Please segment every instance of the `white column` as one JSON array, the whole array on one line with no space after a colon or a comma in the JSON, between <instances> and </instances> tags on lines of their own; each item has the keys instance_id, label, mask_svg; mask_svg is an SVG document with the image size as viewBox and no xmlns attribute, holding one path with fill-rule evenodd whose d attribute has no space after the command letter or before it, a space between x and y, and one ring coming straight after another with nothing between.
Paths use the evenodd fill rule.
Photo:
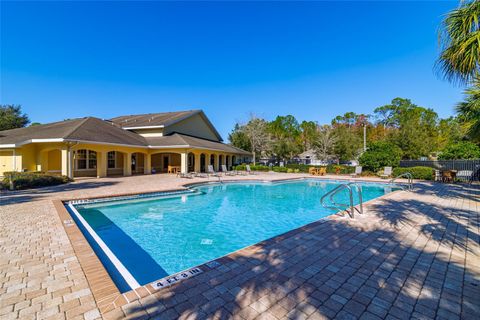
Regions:
<instances>
[{"instance_id":1,"label":"white column","mask_svg":"<svg viewBox=\"0 0 480 320\"><path fill-rule=\"evenodd\" d=\"M67 176L71 178L73 178L73 156L72 152L73 151L68 148L62 148L61 151L61 174ZM48 159L48 155L47 153L47 157Z\"/></svg>"},{"instance_id":2,"label":"white column","mask_svg":"<svg viewBox=\"0 0 480 320\"><path fill-rule=\"evenodd\" d=\"M183 173L187 173L188 171L188 153L184 152L185 153L181 153L181 172Z\"/></svg>"}]
</instances>

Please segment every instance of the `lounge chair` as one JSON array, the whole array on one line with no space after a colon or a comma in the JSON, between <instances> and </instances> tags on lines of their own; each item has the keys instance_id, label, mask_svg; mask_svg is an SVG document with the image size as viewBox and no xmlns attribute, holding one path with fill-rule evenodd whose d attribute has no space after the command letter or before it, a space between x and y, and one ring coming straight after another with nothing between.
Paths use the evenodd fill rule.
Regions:
<instances>
[{"instance_id":1,"label":"lounge chair","mask_svg":"<svg viewBox=\"0 0 480 320\"><path fill-rule=\"evenodd\" d=\"M456 177L457 178L465 182L469 182L473 181L474 177L474 171L472 170L461 170L457 172Z\"/></svg>"},{"instance_id":2,"label":"lounge chair","mask_svg":"<svg viewBox=\"0 0 480 320\"><path fill-rule=\"evenodd\" d=\"M226 166L227 165L223 165L221 166L222 168L222 172L227 176L233 176L237 174L233 171L229 171Z\"/></svg>"},{"instance_id":3,"label":"lounge chair","mask_svg":"<svg viewBox=\"0 0 480 320\"><path fill-rule=\"evenodd\" d=\"M221 174L214 171L214 169L212 165L208 165L207 169L207 173L209 176L220 177L221 177Z\"/></svg>"},{"instance_id":4,"label":"lounge chair","mask_svg":"<svg viewBox=\"0 0 480 320\"><path fill-rule=\"evenodd\" d=\"M362 166L356 166L355 168L355 172L350 175L352 178L355 177L359 176L362 172Z\"/></svg>"},{"instance_id":5,"label":"lounge chair","mask_svg":"<svg viewBox=\"0 0 480 320\"><path fill-rule=\"evenodd\" d=\"M196 177L204 178L208 178L208 174L199 172L193 172L192 174Z\"/></svg>"},{"instance_id":6,"label":"lounge chair","mask_svg":"<svg viewBox=\"0 0 480 320\"><path fill-rule=\"evenodd\" d=\"M254 175L258 173L255 173L255 172L251 170L250 165L246 165L246 168L245 166L247 174L249 174Z\"/></svg>"},{"instance_id":7,"label":"lounge chair","mask_svg":"<svg viewBox=\"0 0 480 320\"><path fill-rule=\"evenodd\" d=\"M195 175L195 174L196 173L192 172L187 173L177 172L177 177L184 178L192 179Z\"/></svg>"},{"instance_id":8,"label":"lounge chair","mask_svg":"<svg viewBox=\"0 0 480 320\"><path fill-rule=\"evenodd\" d=\"M379 176L383 179L386 179L390 177L392 174L392 167L384 167L384 173Z\"/></svg>"}]
</instances>

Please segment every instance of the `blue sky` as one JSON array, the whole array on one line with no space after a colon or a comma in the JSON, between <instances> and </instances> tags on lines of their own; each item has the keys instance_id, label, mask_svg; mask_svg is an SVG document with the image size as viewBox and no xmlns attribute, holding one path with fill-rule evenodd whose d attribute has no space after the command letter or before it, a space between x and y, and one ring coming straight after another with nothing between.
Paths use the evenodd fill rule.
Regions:
<instances>
[{"instance_id":1,"label":"blue sky","mask_svg":"<svg viewBox=\"0 0 480 320\"><path fill-rule=\"evenodd\" d=\"M432 108L443 117L453 115L453 105L462 98L461 89L439 78L434 69L434 62L439 52L437 34L442 15L457 6L458 2L364 2L278 2L262 3L210 2L204 3L160 2L1 2L1 69L0 104L21 104L32 120L42 123L90 115L105 118L128 114L194 109L203 109L225 139L236 121L246 121L251 112L271 120L277 115L292 114L300 120L312 120L327 124L334 116L350 111L366 113L398 96L412 99L417 104Z\"/></svg>"}]
</instances>

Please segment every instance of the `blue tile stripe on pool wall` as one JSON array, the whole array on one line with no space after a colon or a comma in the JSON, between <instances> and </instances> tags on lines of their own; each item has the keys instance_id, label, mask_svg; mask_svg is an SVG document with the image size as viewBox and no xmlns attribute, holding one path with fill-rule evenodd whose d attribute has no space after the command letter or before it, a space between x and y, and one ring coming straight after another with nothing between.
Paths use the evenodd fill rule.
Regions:
<instances>
[{"instance_id":1,"label":"blue tile stripe on pool wall","mask_svg":"<svg viewBox=\"0 0 480 320\"><path fill-rule=\"evenodd\" d=\"M73 205L74 204L68 203L67 208L71 215L74 219L94 251L98 256L112 278L115 279L115 283L121 292L125 292L140 287L140 285L137 281L108 247L78 212Z\"/></svg>"}]
</instances>

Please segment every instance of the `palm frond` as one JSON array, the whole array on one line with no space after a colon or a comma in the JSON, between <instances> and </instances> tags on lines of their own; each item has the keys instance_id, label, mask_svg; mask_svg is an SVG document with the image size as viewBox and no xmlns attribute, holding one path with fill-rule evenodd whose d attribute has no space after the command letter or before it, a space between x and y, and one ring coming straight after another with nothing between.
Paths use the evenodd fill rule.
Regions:
<instances>
[{"instance_id":1,"label":"palm frond","mask_svg":"<svg viewBox=\"0 0 480 320\"><path fill-rule=\"evenodd\" d=\"M480 1L476 0L475 1L465 2L457 9L450 12L444 20L442 26L442 30L439 34L439 38L442 50L439 58L436 63L436 69L448 80L455 83L461 83L465 84L471 82L474 78L479 76L480 62Z\"/></svg>"}]
</instances>

